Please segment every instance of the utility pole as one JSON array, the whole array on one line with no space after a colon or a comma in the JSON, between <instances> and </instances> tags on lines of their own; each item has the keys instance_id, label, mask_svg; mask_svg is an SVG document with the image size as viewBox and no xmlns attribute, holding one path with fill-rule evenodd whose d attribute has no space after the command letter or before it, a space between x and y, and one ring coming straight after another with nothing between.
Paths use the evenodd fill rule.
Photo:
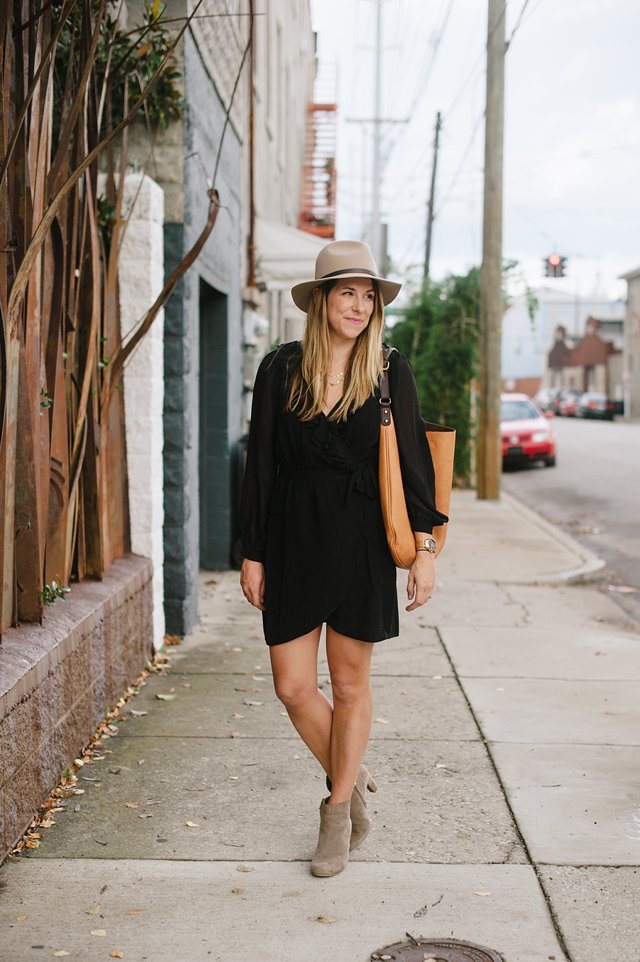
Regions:
<instances>
[{"instance_id":1,"label":"utility pole","mask_svg":"<svg viewBox=\"0 0 640 962\"><path fill-rule=\"evenodd\" d=\"M485 500L499 500L502 461L500 427L501 355L501 329L503 312L502 289L502 197L504 108L505 0L488 0L488 22L483 232L483 255L481 275L480 310L480 385L477 463L477 498Z\"/></svg>"},{"instance_id":2,"label":"utility pole","mask_svg":"<svg viewBox=\"0 0 640 962\"><path fill-rule=\"evenodd\" d=\"M374 66L373 148L372 183L372 202L371 245L375 261L380 270L381 256L380 198L381 188L381 118L382 32L382 8L383 0L376 0L376 20Z\"/></svg>"},{"instance_id":3,"label":"utility pole","mask_svg":"<svg viewBox=\"0 0 640 962\"><path fill-rule=\"evenodd\" d=\"M430 191L427 213L425 252L423 279L428 280L430 271L430 261L432 234L434 215L435 187L439 144L439 137L441 126L441 113L438 111L436 121L434 143L434 152L431 176Z\"/></svg>"}]
</instances>

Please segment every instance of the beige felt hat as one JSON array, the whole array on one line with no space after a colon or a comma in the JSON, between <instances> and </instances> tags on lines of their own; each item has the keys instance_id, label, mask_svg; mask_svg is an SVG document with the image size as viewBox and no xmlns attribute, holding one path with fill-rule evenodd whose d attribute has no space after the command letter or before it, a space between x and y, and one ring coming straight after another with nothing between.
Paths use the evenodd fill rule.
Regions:
<instances>
[{"instance_id":1,"label":"beige felt hat","mask_svg":"<svg viewBox=\"0 0 640 962\"><path fill-rule=\"evenodd\" d=\"M366 243L358 241L335 241L325 246L316 257L315 279L297 284L291 290L293 301L303 312L307 313L313 289L326 282L352 277L372 278L376 281L385 306L395 299L401 288L401 284L380 277L372 252Z\"/></svg>"}]
</instances>

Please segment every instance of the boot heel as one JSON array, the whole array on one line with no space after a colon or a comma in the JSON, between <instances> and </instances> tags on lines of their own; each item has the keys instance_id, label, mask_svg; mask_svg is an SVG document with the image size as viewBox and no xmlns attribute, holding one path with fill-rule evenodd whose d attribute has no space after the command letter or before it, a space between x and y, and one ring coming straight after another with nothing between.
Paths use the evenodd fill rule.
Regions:
<instances>
[{"instance_id":1,"label":"boot heel","mask_svg":"<svg viewBox=\"0 0 640 962\"><path fill-rule=\"evenodd\" d=\"M378 787L377 783L373 777L373 776L369 775L367 783L367 789L372 793L377 792Z\"/></svg>"}]
</instances>

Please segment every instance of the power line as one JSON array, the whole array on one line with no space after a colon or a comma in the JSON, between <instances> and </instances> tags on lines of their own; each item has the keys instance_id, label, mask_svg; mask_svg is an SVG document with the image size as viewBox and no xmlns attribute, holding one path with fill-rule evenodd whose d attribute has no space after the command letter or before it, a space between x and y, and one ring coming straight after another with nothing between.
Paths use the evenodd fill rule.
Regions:
<instances>
[{"instance_id":1,"label":"power line","mask_svg":"<svg viewBox=\"0 0 640 962\"><path fill-rule=\"evenodd\" d=\"M455 173L450 182L446 192L443 198L438 205L436 216L438 216L449 198L466 162L468 156L472 148L479 129L484 118L485 113L484 108L477 118L466 146L461 159Z\"/></svg>"},{"instance_id":2,"label":"power line","mask_svg":"<svg viewBox=\"0 0 640 962\"><path fill-rule=\"evenodd\" d=\"M445 117L449 117L453 111L467 85L474 76L485 55L486 48L505 13L508 4L508 0L504 0L501 12L495 19L494 23L488 34L487 41L473 65L469 73L454 98L447 111L444 112Z\"/></svg>"},{"instance_id":3,"label":"power line","mask_svg":"<svg viewBox=\"0 0 640 962\"><path fill-rule=\"evenodd\" d=\"M424 62L422 70L417 80L407 116L410 124L417 106L427 89L435 64L437 56L453 7L455 0L449 0L444 16L440 21L440 26L433 31L431 41L432 52L431 57ZM396 141L390 149L394 149L401 140L409 125L402 129Z\"/></svg>"},{"instance_id":4,"label":"power line","mask_svg":"<svg viewBox=\"0 0 640 962\"><path fill-rule=\"evenodd\" d=\"M425 61L426 68L420 76L411 103L408 115L412 116L418 103L426 91L435 63L438 51L444 35L451 13L455 0L450 0L440 27L434 31L431 42L432 52L431 58Z\"/></svg>"},{"instance_id":5,"label":"power line","mask_svg":"<svg viewBox=\"0 0 640 962\"><path fill-rule=\"evenodd\" d=\"M526 10L530 0L524 0L524 2L519 15L508 39L506 42L505 51L508 51L511 43L516 33L522 22L522 19Z\"/></svg>"}]
</instances>

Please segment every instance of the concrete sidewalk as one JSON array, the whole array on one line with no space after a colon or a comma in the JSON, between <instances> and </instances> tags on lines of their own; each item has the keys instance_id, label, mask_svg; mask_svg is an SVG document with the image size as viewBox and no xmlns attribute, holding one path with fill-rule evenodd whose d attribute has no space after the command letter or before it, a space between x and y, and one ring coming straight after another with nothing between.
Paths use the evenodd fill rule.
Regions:
<instances>
[{"instance_id":1,"label":"concrete sidewalk","mask_svg":"<svg viewBox=\"0 0 640 962\"><path fill-rule=\"evenodd\" d=\"M507 962L598 962L611 957L640 962L640 741L638 702L640 635L598 583L574 583L598 576L597 560L508 496L499 503L478 502L473 493L455 493L448 546L438 564L438 588L429 606L402 618L402 637L378 645L373 656L374 722L367 760L381 787L371 799L375 828L343 874L331 880L310 877L308 862L315 844L323 778L273 693L259 616L241 597L236 572L202 576L201 624L170 656L170 673L153 676L124 709L118 735L104 741L103 758L77 772L84 795L68 801L37 849L6 864L0 872L1 962L48 958L62 951L83 962L106 959L246 962L368 962L373 951L411 935L463 939L493 948ZM321 683L329 686L323 659Z\"/></svg>"}]
</instances>

